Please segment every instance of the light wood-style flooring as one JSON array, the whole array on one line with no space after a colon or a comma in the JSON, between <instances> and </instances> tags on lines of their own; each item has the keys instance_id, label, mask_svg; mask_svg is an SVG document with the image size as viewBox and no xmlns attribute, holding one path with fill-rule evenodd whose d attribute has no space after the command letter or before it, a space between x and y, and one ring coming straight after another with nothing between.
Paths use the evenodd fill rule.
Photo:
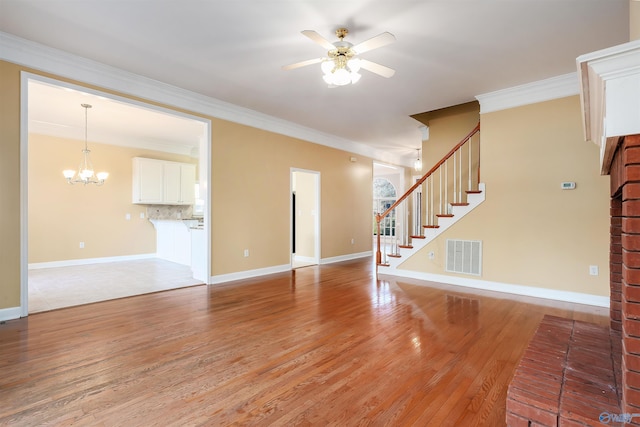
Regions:
<instances>
[{"instance_id":1,"label":"light wood-style flooring","mask_svg":"<svg viewBox=\"0 0 640 427\"><path fill-rule=\"evenodd\" d=\"M311 267L223 285L191 287L51 311L0 324L0 425L19 426L52 425L105 426L216 426L237 425L276 426L352 426L504 426L506 389L522 352L545 313L607 325L607 309L510 296L412 280L376 280L370 259Z\"/></svg>"},{"instance_id":2,"label":"light wood-style flooring","mask_svg":"<svg viewBox=\"0 0 640 427\"><path fill-rule=\"evenodd\" d=\"M45 311L108 300L202 284L203 282L193 278L191 267L157 258L144 259L49 268L28 270L28 308L30 314Z\"/></svg>"}]
</instances>

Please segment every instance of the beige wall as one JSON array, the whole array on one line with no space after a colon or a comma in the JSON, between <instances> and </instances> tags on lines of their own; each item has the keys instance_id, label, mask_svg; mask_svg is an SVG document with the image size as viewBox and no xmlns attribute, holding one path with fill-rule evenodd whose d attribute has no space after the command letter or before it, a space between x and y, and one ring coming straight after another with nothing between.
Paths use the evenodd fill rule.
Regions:
<instances>
[{"instance_id":1,"label":"beige wall","mask_svg":"<svg viewBox=\"0 0 640 427\"><path fill-rule=\"evenodd\" d=\"M4 184L0 186L0 252L0 309L5 308L18 307L20 303L20 164L20 88L19 84L20 74L20 67L1 61L0 62L0 180Z\"/></svg>"},{"instance_id":2,"label":"beige wall","mask_svg":"<svg viewBox=\"0 0 640 427\"><path fill-rule=\"evenodd\" d=\"M443 109L428 113L412 116L417 120L424 124L429 126L429 139L422 142L423 164L423 173L427 172L440 160L449 152L454 145L462 140L467 134L473 130L480 121L480 108L478 102L472 102L457 106Z\"/></svg>"},{"instance_id":3,"label":"beige wall","mask_svg":"<svg viewBox=\"0 0 640 427\"><path fill-rule=\"evenodd\" d=\"M181 155L89 142L93 164L97 171L108 171L110 175L105 185L97 187L93 185L69 185L62 176L61 170L76 168L80 159L84 141L63 139L30 133L28 147L29 154L28 167L29 218L28 231L29 263L36 263L91 258L133 255L155 253L155 228L146 218L146 206L132 203L132 158L137 156L190 163L197 163L196 159ZM79 249L79 242L85 242L85 249ZM125 218L127 212L131 217L130 221ZM145 219L140 219L140 213L145 214Z\"/></svg>"},{"instance_id":4,"label":"beige wall","mask_svg":"<svg viewBox=\"0 0 640 427\"><path fill-rule=\"evenodd\" d=\"M372 160L359 155L356 163L348 161L354 154L206 116L194 114L212 120L211 154L212 158L211 215L212 250L211 259L212 275L217 275L288 264L290 247L289 176L291 167L321 171L321 258L327 258L371 251ZM18 307L20 302L20 74L22 70L42 75L42 73L0 60L0 137L0 176L6 184L0 190L0 237L3 241L0 260L0 309ZM78 236L69 239L69 245L77 245ZM250 256L244 258L243 249L250 249ZM119 207L114 216L123 215Z\"/></svg>"},{"instance_id":5,"label":"beige wall","mask_svg":"<svg viewBox=\"0 0 640 427\"><path fill-rule=\"evenodd\" d=\"M640 39L640 1L636 0L630 0L630 41L636 40Z\"/></svg>"},{"instance_id":6,"label":"beige wall","mask_svg":"<svg viewBox=\"0 0 640 427\"><path fill-rule=\"evenodd\" d=\"M372 250L370 237L372 196L371 187L373 160L358 156L358 161L353 163L348 160L352 155L346 152L257 129L214 119L212 126L212 170L213 174L212 193L212 274L216 275L288 264L290 260L290 216L289 209L290 167L316 171L321 173L321 258L327 258ZM249 249L250 257L243 257L243 249ZM350 245L351 238L355 238L355 245Z\"/></svg>"},{"instance_id":7,"label":"beige wall","mask_svg":"<svg viewBox=\"0 0 640 427\"><path fill-rule=\"evenodd\" d=\"M599 175L598 147L584 141L580 114L579 96L575 96L482 115L481 133L482 167L482 180L486 185L486 198L485 202L402 265L403 269L444 275L445 244L447 238L458 239L479 240L483 242L483 276L459 276L509 284L532 286L604 296L608 295L609 197L608 189L609 177ZM576 190L560 190L562 181L576 181ZM598 265L600 272L599 276L589 276L589 265ZM429 260L428 253L434 251L435 259Z\"/></svg>"}]
</instances>

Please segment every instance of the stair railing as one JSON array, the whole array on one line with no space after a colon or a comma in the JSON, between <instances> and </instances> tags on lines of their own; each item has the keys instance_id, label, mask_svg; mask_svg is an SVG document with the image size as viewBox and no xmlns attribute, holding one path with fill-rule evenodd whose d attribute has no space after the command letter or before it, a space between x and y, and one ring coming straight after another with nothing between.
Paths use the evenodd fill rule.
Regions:
<instances>
[{"instance_id":1,"label":"stair railing","mask_svg":"<svg viewBox=\"0 0 640 427\"><path fill-rule=\"evenodd\" d=\"M412 194L419 189L423 193L419 199L421 206L413 211L419 213L419 218L414 218L412 223L417 224L417 228L438 228L437 217L448 217L453 216L449 207L457 205L466 205L466 194L476 192L480 181L480 141L479 137L480 123L456 145L392 205L381 214L376 214L377 234L376 264L385 265L387 256L398 257L398 248L411 247L409 241L400 243L396 240L392 242L385 242L385 259L383 262L381 244L381 221L389 215ZM420 233L408 236L412 239L424 238L420 229ZM462 191L465 180L467 189ZM392 250L391 254L386 252L388 247ZM404 229L408 229L407 223Z\"/></svg>"}]
</instances>

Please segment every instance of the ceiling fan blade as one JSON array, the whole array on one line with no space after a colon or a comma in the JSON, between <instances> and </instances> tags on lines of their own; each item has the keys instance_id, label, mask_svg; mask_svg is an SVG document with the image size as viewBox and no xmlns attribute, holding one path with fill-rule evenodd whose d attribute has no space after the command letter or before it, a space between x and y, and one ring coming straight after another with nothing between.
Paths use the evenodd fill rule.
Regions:
<instances>
[{"instance_id":1,"label":"ceiling fan blade","mask_svg":"<svg viewBox=\"0 0 640 427\"><path fill-rule=\"evenodd\" d=\"M385 32L380 34L362 42L352 47L353 50L358 54L384 46L394 42L396 39L394 35L388 32Z\"/></svg>"},{"instance_id":2,"label":"ceiling fan blade","mask_svg":"<svg viewBox=\"0 0 640 427\"><path fill-rule=\"evenodd\" d=\"M283 71L284 70L289 70L306 66L322 62L325 58L316 58L304 61L284 66L282 66Z\"/></svg>"},{"instance_id":3,"label":"ceiling fan blade","mask_svg":"<svg viewBox=\"0 0 640 427\"><path fill-rule=\"evenodd\" d=\"M311 30L305 30L301 32L301 33L309 38L316 43L328 50L332 50L335 49L335 46L315 31Z\"/></svg>"},{"instance_id":4,"label":"ceiling fan blade","mask_svg":"<svg viewBox=\"0 0 640 427\"><path fill-rule=\"evenodd\" d=\"M364 59L360 59L360 64L361 68L362 68L379 75L386 78L390 78L395 74L395 70L390 68Z\"/></svg>"}]
</instances>

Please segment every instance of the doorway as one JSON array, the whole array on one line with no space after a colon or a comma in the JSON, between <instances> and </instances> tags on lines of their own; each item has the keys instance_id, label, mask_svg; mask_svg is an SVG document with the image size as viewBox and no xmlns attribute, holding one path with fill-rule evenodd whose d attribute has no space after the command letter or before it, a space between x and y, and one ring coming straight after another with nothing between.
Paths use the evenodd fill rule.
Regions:
<instances>
[{"instance_id":1,"label":"doorway","mask_svg":"<svg viewBox=\"0 0 640 427\"><path fill-rule=\"evenodd\" d=\"M58 275L62 268L77 268L102 265L130 277L132 267L135 271L150 270L157 277L160 270L163 278L169 278L183 266L188 277L171 280L178 287L199 283L208 283L210 275L208 262L197 281L190 266L161 264L153 257L155 250L126 252L138 241L134 224L148 223L148 212L139 205L131 204L131 181L124 172L130 173L131 163L129 157L117 163L104 185L99 187L63 184L65 193L49 192L45 207L30 202L30 187L34 183L31 167L43 168L42 162L35 166L30 163L31 138L37 134L39 156L48 151L49 158L62 157L75 163L81 151L77 140L87 140L86 132L80 137L63 133L74 126L63 126L66 110L71 109L76 116L82 102L94 106L88 121L83 121L74 131L89 132L89 147L117 147L107 151L96 149L92 155L94 164L98 168L107 161L116 149L134 149L143 154L156 152L179 153L197 163L196 181L200 181L201 192L202 218L207 218L210 206L207 184L211 180L209 143L211 134L210 121L202 118L34 74L23 72L21 98L21 258L21 317L29 314L30 270L37 267L40 278L47 270ZM188 146L172 146L168 125L184 125L184 129L173 127L180 135L186 134L189 127L195 130ZM130 244L114 245L91 256L91 251L101 243L100 234L101 229L109 229L104 235L115 240L114 234L128 240ZM209 221L202 221L201 234L206 237L197 249L204 259L210 259ZM82 219L91 216L92 223L87 227L93 240L68 236L84 225ZM164 282L151 285L147 279L146 288L136 294L168 289L170 284ZM143 132L145 128L160 129L165 139L155 141ZM46 180L65 182L56 164ZM73 205L72 199L82 193L85 206ZM70 233L58 233L58 238L48 238L54 228L58 232L66 226ZM85 254L76 256L68 249L62 255L64 245L76 251L80 248ZM32 218L39 215L46 217L34 227L30 225ZM71 155L61 153L66 144L73 144ZM118 208L109 199L116 193L120 195ZM38 247L38 253L34 261L30 261L30 253ZM125 287L119 279L108 288ZM88 277L107 276L93 270ZM69 306L79 304L63 296ZM83 285L98 281L81 279ZM105 293L103 300L118 296ZM41 116L43 108L48 110L47 116ZM119 222L116 226L110 225L115 219ZM50 219L45 228L40 224ZM120 132L123 128L128 129L127 134ZM54 221L56 215L63 220Z\"/></svg>"},{"instance_id":2,"label":"doorway","mask_svg":"<svg viewBox=\"0 0 640 427\"><path fill-rule=\"evenodd\" d=\"M291 199L291 265L293 269L320 264L320 172L292 168L290 176Z\"/></svg>"}]
</instances>

